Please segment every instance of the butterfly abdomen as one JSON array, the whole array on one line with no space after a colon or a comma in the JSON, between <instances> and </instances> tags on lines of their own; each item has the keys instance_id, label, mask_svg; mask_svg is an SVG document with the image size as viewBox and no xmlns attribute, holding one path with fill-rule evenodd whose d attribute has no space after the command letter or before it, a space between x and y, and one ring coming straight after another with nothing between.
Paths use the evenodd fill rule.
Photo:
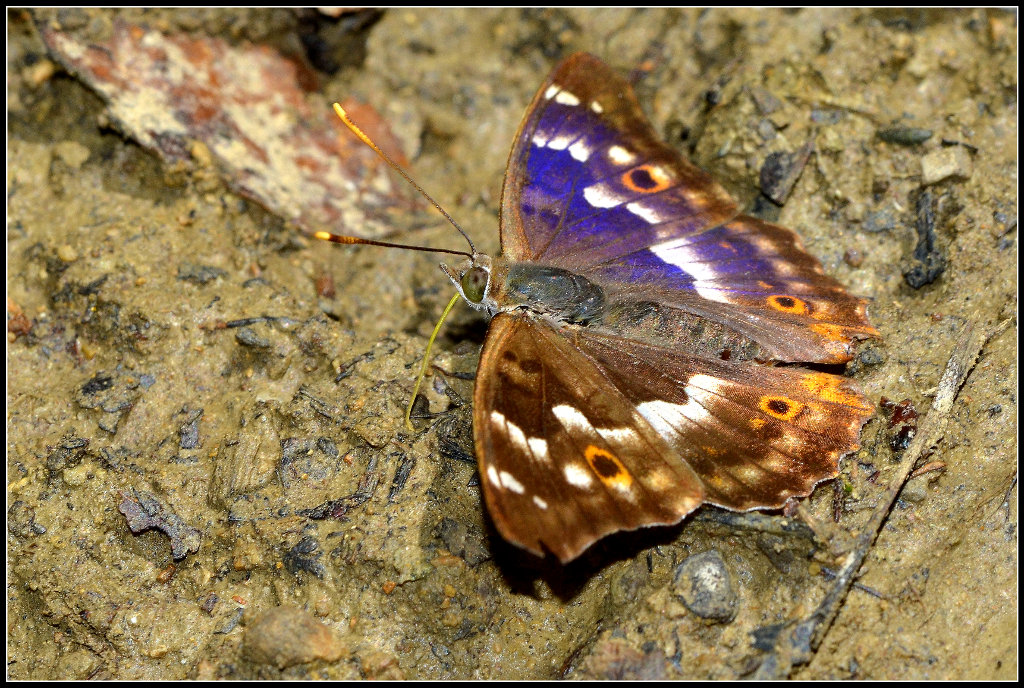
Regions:
<instances>
[{"instance_id":1,"label":"butterfly abdomen","mask_svg":"<svg viewBox=\"0 0 1024 688\"><path fill-rule=\"evenodd\" d=\"M733 329L705 317L651 301L637 300L626 294L617 295L613 294L606 298L605 314L602 320L600 330L614 335L676 350L685 350L695 354L727 361L757 361L771 358L758 343Z\"/></svg>"}]
</instances>

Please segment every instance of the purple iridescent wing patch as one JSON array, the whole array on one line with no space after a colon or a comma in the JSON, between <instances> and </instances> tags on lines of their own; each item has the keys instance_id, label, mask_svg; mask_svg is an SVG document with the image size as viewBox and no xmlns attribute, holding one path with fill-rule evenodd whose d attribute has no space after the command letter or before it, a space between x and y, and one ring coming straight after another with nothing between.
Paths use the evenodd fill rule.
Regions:
<instances>
[{"instance_id":1,"label":"purple iridescent wing patch","mask_svg":"<svg viewBox=\"0 0 1024 688\"><path fill-rule=\"evenodd\" d=\"M625 80L591 55L577 54L565 61L538 93L516 139L503 195L502 249L506 256L516 260L536 260L572 269L660 241L665 237L693 233L722 222L736 215L735 203L715 181L655 138ZM661 217L656 228L649 220Z\"/></svg>"},{"instance_id":2,"label":"purple iridescent wing patch","mask_svg":"<svg viewBox=\"0 0 1024 688\"><path fill-rule=\"evenodd\" d=\"M849 359L851 340L877 334L866 322L865 301L848 295L839 283L825 275L821 263L807 252L793 230L738 214L737 206L721 186L655 137L625 79L590 55L576 55L565 61L538 93L515 142L503 197L502 248L508 258L555 265L589 277L611 292L627 290L637 299L646 298L732 326L761 345L769 357L788 361L841 362Z\"/></svg>"}]
</instances>

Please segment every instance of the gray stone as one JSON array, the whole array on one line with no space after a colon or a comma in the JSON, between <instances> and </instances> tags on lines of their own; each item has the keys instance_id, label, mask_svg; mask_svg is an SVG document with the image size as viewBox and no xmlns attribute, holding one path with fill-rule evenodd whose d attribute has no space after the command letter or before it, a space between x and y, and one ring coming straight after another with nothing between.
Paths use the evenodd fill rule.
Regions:
<instances>
[{"instance_id":1,"label":"gray stone","mask_svg":"<svg viewBox=\"0 0 1024 688\"><path fill-rule=\"evenodd\" d=\"M714 550L688 557L677 567L673 584L675 594L691 612L702 618L720 622L732 621L736 613L737 599L732 587L729 572L720 554Z\"/></svg>"}]
</instances>

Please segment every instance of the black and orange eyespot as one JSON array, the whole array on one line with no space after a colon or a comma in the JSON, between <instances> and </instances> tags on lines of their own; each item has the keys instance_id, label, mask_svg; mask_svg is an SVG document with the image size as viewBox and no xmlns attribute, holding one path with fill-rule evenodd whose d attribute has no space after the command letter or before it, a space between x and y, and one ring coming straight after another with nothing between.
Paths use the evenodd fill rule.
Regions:
<instances>
[{"instance_id":1,"label":"black and orange eyespot","mask_svg":"<svg viewBox=\"0 0 1024 688\"><path fill-rule=\"evenodd\" d=\"M625 172L621 177L622 184L631 191L645 194L660 192L672 186L672 179L662 167L650 164L644 164Z\"/></svg>"},{"instance_id":2,"label":"black and orange eyespot","mask_svg":"<svg viewBox=\"0 0 1024 688\"><path fill-rule=\"evenodd\" d=\"M791 421L804 409L805 404L780 396L763 396L759 401L759 408L767 414L782 421Z\"/></svg>"},{"instance_id":3,"label":"black and orange eyespot","mask_svg":"<svg viewBox=\"0 0 1024 688\"><path fill-rule=\"evenodd\" d=\"M810 307L806 302L796 297L787 295L774 295L767 298L767 302L770 307L781 312L800 315L804 315L810 313Z\"/></svg>"},{"instance_id":4,"label":"black and orange eyespot","mask_svg":"<svg viewBox=\"0 0 1024 688\"><path fill-rule=\"evenodd\" d=\"M609 487L615 487L621 489L628 489L632 484L633 480L628 471L619 459L609 451L593 445L588 445L584 453L586 459L591 467L602 483Z\"/></svg>"}]
</instances>

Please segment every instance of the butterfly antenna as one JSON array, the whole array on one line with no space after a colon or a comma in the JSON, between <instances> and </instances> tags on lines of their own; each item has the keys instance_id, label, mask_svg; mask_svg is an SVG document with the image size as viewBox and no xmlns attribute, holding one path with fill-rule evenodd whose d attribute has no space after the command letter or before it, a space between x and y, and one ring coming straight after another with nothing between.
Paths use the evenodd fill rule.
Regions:
<instances>
[{"instance_id":1,"label":"butterfly antenna","mask_svg":"<svg viewBox=\"0 0 1024 688\"><path fill-rule=\"evenodd\" d=\"M340 104L333 103L334 110L343 123L365 144L369 147L436 208L465 239L469 245L471 253L454 250L417 247L331 234L327 232L315 232L315 237L336 243L372 245L388 247L405 248L462 255L475 259L477 254L475 246L469 236L447 212L408 175L403 168L396 163L374 143L350 117ZM411 419L412 409L426 372L430 351L444 321L461 296L457 292L449 302L436 325L428 341L423 359L405 415L405 425L409 431L415 432Z\"/></svg>"},{"instance_id":2,"label":"butterfly antenna","mask_svg":"<svg viewBox=\"0 0 1024 688\"><path fill-rule=\"evenodd\" d=\"M350 117L343 107L339 103L334 103L333 107L337 115L349 129L354 134L395 170L414 188L435 207L466 240L470 247L471 254L458 251L435 249L426 249L438 252L453 253L460 255L468 255L472 258L477 253L474 244L468 235L454 219L428 194L409 176L402 167L395 162L374 143ZM330 238L326 239L338 243L365 244L399 247L398 245L365 240L345 241L339 241ZM327 234L331 237L338 236L324 232L320 232L316 234ZM353 237L344 237L348 239L356 239ZM326 238L321 236L317 238Z\"/></svg>"}]
</instances>

